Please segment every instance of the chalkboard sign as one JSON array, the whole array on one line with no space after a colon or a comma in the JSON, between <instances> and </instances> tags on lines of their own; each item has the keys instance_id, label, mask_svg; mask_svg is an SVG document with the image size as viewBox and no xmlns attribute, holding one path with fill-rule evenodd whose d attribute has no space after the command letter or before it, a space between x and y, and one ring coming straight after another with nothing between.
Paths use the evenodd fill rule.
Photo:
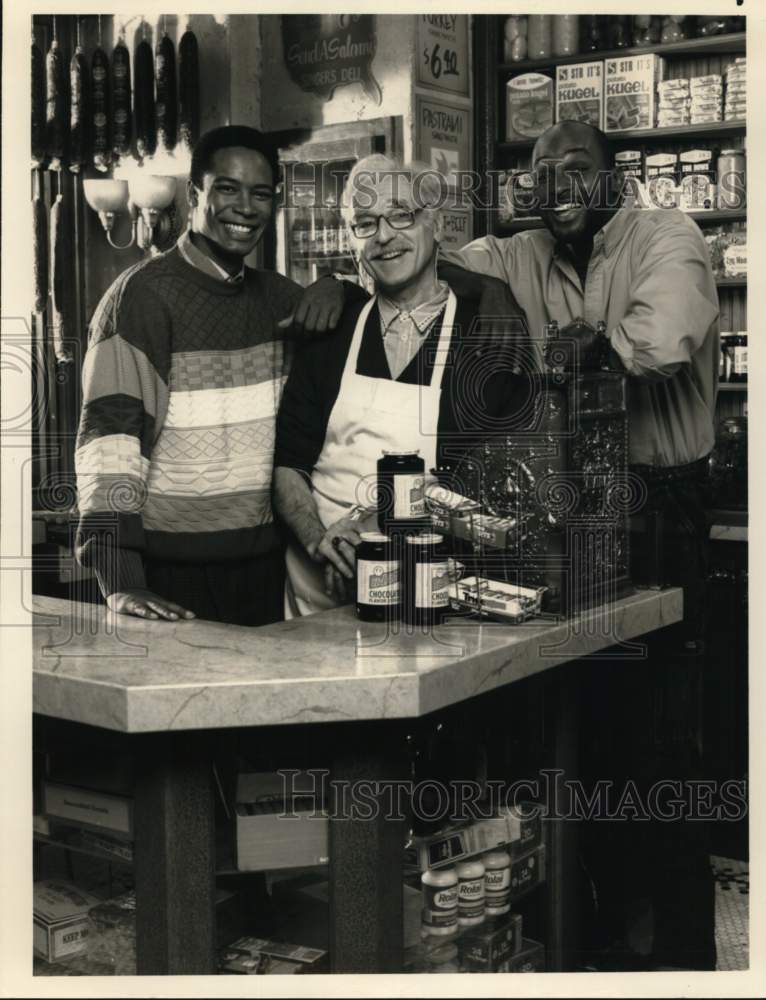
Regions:
<instances>
[{"instance_id":1,"label":"chalkboard sign","mask_svg":"<svg viewBox=\"0 0 766 1000\"><path fill-rule=\"evenodd\" d=\"M359 83L368 97L379 105L382 99L381 90L371 71L377 44L374 15L325 14L313 15L282 15L283 48L285 61L290 76L301 89L329 101L337 87Z\"/></svg>"}]
</instances>

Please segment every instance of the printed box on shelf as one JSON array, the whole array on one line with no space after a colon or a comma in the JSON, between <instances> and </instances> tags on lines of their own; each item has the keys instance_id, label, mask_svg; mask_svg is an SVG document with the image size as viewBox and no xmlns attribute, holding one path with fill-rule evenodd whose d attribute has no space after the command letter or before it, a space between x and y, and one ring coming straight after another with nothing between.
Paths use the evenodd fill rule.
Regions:
<instances>
[{"instance_id":1,"label":"printed box on shelf","mask_svg":"<svg viewBox=\"0 0 766 1000\"><path fill-rule=\"evenodd\" d=\"M133 838L133 802L131 798L53 782L46 780L43 784L43 809L46 816L50 819L61 823L104 832L108 832L111 836L123 837L129 840Z\"/></svg>"},{"instance_id":2,"label":"printed box on shelf","mask_svg":"<svg viewBox=\"0 0 766 1000\"><path fill-rule=\"evenodd\" d=\"M482 924L467 930L460 937L458 942L462 964L466 972L497 972L503 963L520 951L522 944L522 916L516 912L493 919L489 919Z\"/></svg>"},{"instance_id":3,"label":"printed box on shelf","mask_svg":"<svg viewBox=\"0 0 766 1000\"><path fill-rule=\"evenodd\" d=\"M555 103L556 122L571 120L588 123L598 128L603 128L604 99L603 92L603 61L593 61L574 64L563 65L556 68L556 94Z\"/></svg>"},{"instance_id":4,"label":"printed box on shelf","mask_svg":"<svg viewBox=\"0 0 766 1000\"><path fill-rule=\"evenodd\" d=\"M510 897L512 902L544 882L546 877L546 852L545 845L541 845L528 853L512 860L510 878Z\"/></svg>"},{"instance_id":5,"label":"printed box on shelf","mask_svg":"<svg viewBox=\"0 0 766 1000\"><path fill-rule=\"evenodd\" d=\"M50 963L79 954L86 950L89 931L88 916L89 910L101 901L96 896L79 888L71 883L54 879L35 881L33 888L33 947L35 952Z\"/></svg>"},{"instance_id":6,"label":"printed box on shelf","mask_svg":"<svg viewBox=\"0 0 766 1000\"><path fill-rule=\"evenodd\" d=\"M656 86L664 72L664 61L656 53L612 58L605 61L605 132L654 128Z\"/></svg>"}]
</instances>

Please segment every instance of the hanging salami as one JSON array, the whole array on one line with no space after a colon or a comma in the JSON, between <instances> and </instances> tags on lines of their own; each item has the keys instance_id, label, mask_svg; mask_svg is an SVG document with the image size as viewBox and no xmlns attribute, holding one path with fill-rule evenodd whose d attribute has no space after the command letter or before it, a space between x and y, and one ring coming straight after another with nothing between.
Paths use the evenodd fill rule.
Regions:
<instances>
[{"instance_id":1,"label":"hanging salami","mask_svg":"<svg viewBox=\"0 0 766 1000\"><path fill-rule=\"evenodd\" d=\"M199 84L199 64L197 40L192 31L185 31L179 43L179 139L191 149L198 138L200 119Z\"/></svg>"},{"instance_id":2,"label":"hanging salami","mask_svg":"<svg viewBox=\"0 0 766 1000\"><path fill-rule=\"evenodd\" d=\"M130 54L122 38L120 38L112 53L112 109L113 149L114 154L119 157L129 155L132 141L131 84Z\"/></svg>"},{"instance_id":3,"label":"hanging salami","mask_svg":"<svg viewBox=\"0 0 766 1000\"><path fill-rule=\"evenodd\" d=\"M72 361L72 356L65 342L65 324L63 308L64 267L67 250L63 220L63 198L59 192L51 209L50 224L51 256L50 288L52 295L52 304L51 327L55 358L60 362Z\"/></svg>"},{"instance_id":4,"label":"hanging salami","mask_svg":"<svg viewBox=\"0 0 766 1000\"><path fill-rule=\"evenodd\" d=\"M46 107L46 84L45 61L42 53L39 47L33 43L31 54L31 144L32 164L33 168L41 167L45 159Z\"/></svg>"},{"instance_id":5,"label":"hanging salami","mask_svg":"<svg viewBox=\"0 0 766 1000\"><path fill-rule=\"evenodd\" d=\"M157 45L155 56L156 82L156 109L158 146L165 151L172 151L177 142L177 121L178 117L175 49L172 40L165 33Z\"/></svg>"},{"instance_id":6,"label":"hanging salami","mask_svg":"<svg viewBox=\"0 0 766 1000\"><path fill-rule=\"evenodd\" d=\"M144 39L137 45L134 56L134 101L136 136L136 150L140 159L154 154L157 145L154 92L154 59L150 44Z\"/></svg>"},{"instance_id":7,"label":"hanging salami","mask_svg":"<svg viewBox=\"0 0 766 1000\"><path fill-rule=\"evenodd\" d=\"M90 78L87 63L80 45L78 44L70 62L70 93L71 97L70 114L70 143L69 170L74 173L79 173L89 160L90 92Z\"/></svg>"},{"instance_id":8,"label":"hanging salami","mask_svg":"<svg viewBox=\"0 0 766 1000\"><path fill-rule=\"evenodd\" d=\"M48 289L48 245L47 216L45 203L41 193L41 178L37 174L37 187L33 201L34 235L33 239L34 247L35 312L39 314L43 313L47 307Z\"/></svg>"},{"instance_id":9,"label":"hanging salami","mask_svg":"<svg viewBox=\"0 0 766 1000\"><path fill-rule=\"evenodd\" d=\"M109 91L109 61L105 52L100 46L94 51L91 64L93 143L93 158L95 167L101 171L108 171L111 161L111 149Z\"/></svg>"},{"instance_id":10,"label":"hanging salami","mask_svg":"<svg viewBox=\"0 0 766 1000\"><path fill-rule=\"evenodd\" d=\"M61 170L66 144L66 114L63 65L62 55L58 41L54 36L49 52L46 57L46 151L50 159L49 169L56 171Z\"/></svg>"}]
</instances>

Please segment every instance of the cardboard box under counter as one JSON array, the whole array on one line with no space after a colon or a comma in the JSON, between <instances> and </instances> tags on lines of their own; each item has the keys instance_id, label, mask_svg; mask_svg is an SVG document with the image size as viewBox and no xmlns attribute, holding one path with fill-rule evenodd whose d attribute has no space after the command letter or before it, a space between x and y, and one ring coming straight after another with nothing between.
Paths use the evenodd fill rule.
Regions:
<instances>
[{"instance_id":1,"label":"cardboard box under counter","mask_svg":"<svg viewBox=\"0 0 766 1000\"><path fill-rule=\"evenodd\" d=\"M329 860L328 831L329 824L327 816L314 796L314 785L311 776L293 776L291 789L296 795L290 802L285 801L283 781L281 775L268 773L239 774L237 782L236 827L236 846L237 866L240 871L258 871L297 868L326 864Z\"/></svg>"}]
</instances>

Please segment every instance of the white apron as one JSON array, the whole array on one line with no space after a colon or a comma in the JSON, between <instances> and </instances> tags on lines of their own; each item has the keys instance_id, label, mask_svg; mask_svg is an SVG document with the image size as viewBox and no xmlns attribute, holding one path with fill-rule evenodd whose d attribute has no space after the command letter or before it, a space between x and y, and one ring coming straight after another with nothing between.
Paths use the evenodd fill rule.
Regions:
<instances>
[{"instance_id":1,"label":"white apron","mask_svg":"<svg viewBox=\"0 0 766 1000\"><path fill-rule=\"evenodd\" d=\"M312 482L319 517L325 529L347 514L354 505L373 506L378 463L383 451L419 451L427 474L436 464L437 428L444 368L449 354L457 302L450 290L443 319L430 385L414 385L356 374L357 360L366 322L376 300L366 303L358 318L347 357L338 394L329 419L324 444L313 473ZM285 601L285 618L292 618L337 606L337 601L324 592L324 566L313 562L301 546L289 545L286 556L287 577Z\"/></svg>"}]
</instances>

